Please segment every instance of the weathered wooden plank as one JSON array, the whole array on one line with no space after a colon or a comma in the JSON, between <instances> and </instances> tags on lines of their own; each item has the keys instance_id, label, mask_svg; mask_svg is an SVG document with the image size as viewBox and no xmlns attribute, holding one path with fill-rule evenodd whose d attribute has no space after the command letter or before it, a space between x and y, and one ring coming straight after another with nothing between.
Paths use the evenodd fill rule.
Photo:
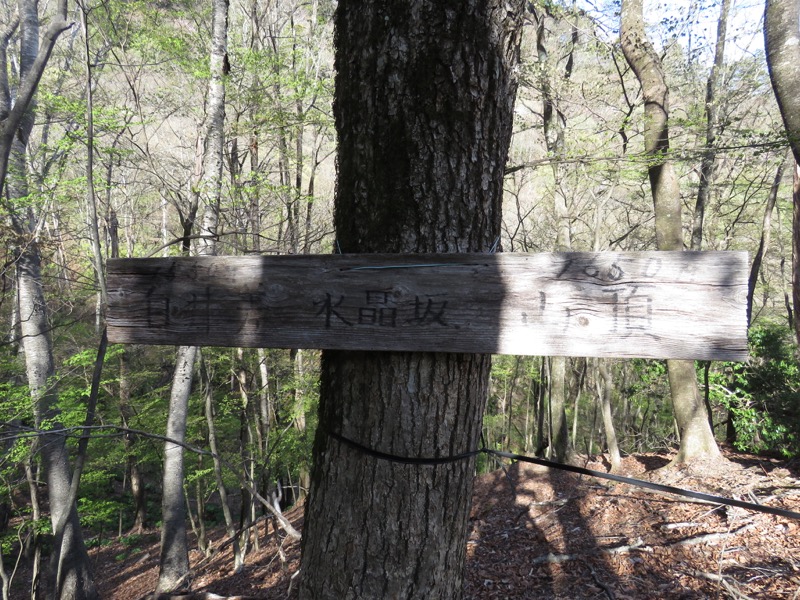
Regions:
<instances>
[{"instance_id":1,"label":"weathered wooden plank","mask_svg":"<svg viewBox=\"0 0 800 600\"><path fill-rule=\"evenodd\" d=\"M744 360L747 355L746 318L745 314L747 255L743 252L587 253L388 255L327 255L121 259L109 261L109 340L120 343L404 351L426 351L546 355Z\"/></svg>"}]
</instances>

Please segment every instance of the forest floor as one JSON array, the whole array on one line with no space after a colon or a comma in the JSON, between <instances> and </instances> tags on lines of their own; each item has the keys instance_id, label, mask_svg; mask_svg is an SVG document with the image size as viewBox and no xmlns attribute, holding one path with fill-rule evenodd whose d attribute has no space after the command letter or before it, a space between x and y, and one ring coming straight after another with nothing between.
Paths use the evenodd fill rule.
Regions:
<instances>
[{"instance_id":1,"label":"forest floor","mask_svg":"<svg viewBox=\"0 0 800 600\"><path fill-rule=\"evenodd\" d=\"M465 598L495 599L561 598L565 599L716 598L800 599L800 521L736 508L715 506L629 486L530 465L517 464L476 478L467 545ZM800 465L726 451L726 461L681 469L656 470L668 463L671 456L655 454L627 456L620 474L698 491L800 511ZM272 532L266 538L264 522L259 529L263 539L260 551L249 555L243 571L231 575L232 559L228 545L205 561L198 551L192 552L194 598L215 598L212 594L265 599L296 597L299 543ZM110 600L139 600L153 591L157 578L158 532L151 532L132 543L113 543L91 550L102 598ZM286 513L296 527L302 529L303 511L301 506ZM607 461L587 462L586 468L607 471ZM220 543L224 532L216 530L211 537Z\"/></svg>"}]
</instances>

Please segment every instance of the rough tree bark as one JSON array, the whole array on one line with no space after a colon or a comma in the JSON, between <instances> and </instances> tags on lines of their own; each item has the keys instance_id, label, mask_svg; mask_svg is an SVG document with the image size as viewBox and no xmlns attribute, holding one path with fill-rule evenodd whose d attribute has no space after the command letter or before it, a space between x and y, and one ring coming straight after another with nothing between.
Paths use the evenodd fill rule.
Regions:
<instances>
[{"instance_id":1,"label":"rough tree bark","mask_svg":"<svg viewBox=\"0 0 800 600\"><path fill-rule=\"evenodd\" d=\"M490 0L341 0L336 11L336 84L334 114L339 138L335 225L342 252L487 252L499 235L503 174L511 132L523 2ZM474 458L437 465L405 465L366 455L330 435L337 434L379 451L407 457L452 456L477 448L487 391L490 357L482 355L326 351L322 358L320 410L302 549L301 598L460 598Z\"/></svg>"},{"instance_id":2,"label":"rough tree bark","mask_svg":"<svg viewBox=\"0 0 800 600\"><path fill-rule=\"evenodd\" d=\"M641 84L644 101L644 133L645 153L649 158L648 172L655 211L656 242L659 250L682 250L681 203L679 184L669 153L668 119L669 115L669 92L660 59L646 35L643 17L642 0L622 0L620 38L625 58ZM674 463L682 463L701 458L717 458L721 455L709 423L707 411L698 389L693 361L668 360L667 364L674 414L680 434L680 447Z\"/></svg>"},{"instance_id":3,"label":"rough tree bark","mask_svg":"<svg viewBox=\"0 0 800 600\"><path fill-rule=\"evenodd\" d=\"M223 162L225 105L224 77L227 61L228 0L213 0L212 46L210 56L210 77L206 101L205 138L201 178L196 187L203 209L200 237L197 244L197 253L203 255L214 255L216 245ZM165 446L162 492L162 529L158 592L170 592L184 584L189 568L184 491L183 447L168 441ZM196 347L183 347L178 348L175 373L171 390L166 437L182 443L185 439L189 397L192 386L194 366L198 352Z\"/></svg>"}]
</instances>

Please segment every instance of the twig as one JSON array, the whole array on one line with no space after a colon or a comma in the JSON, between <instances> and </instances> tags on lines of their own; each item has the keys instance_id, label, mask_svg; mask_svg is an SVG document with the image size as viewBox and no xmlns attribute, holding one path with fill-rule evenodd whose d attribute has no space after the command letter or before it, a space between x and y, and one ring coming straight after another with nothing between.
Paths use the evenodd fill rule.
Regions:
<instances>
[{"instance_id":1,"label":"twig","mask_svg":"<svg viewBox=\"0 0 800 600\"><path fill-rule=\"evenodd\" d=\"M638 537L632 544L608 548L603 548L599 551L604 554L619 554L628 553L634 550L644 552L652 552L652 548L645 546L642 539ZM556 564L572 560L577 560L582 558L586 555L572 554L561 554L557 555L552 553L535 558L530 563L534 565L547 563L550 564Z\"/></svg>"},{"instance_id":2,"label":"twig","mask_svg":"<svg viewBox=\"0 0 800 600\"><path fill-rule=\"evenodd\" d=\"M578 555L564 554L558 555L551 553L546 554L548 555L541 556L536 558L531 561L531 564L535 565L547 563L550 564L557 564L571 560L579 559Z\"/></svg>"},{"instance_id":3,"label":"twig","mask_svg":"<svg viewBox=\"0 0 800 600\"><path fill-rule=\"evenodd\" d=\"M685 572L691 576L704 579L715 582L720 583L731 596L737 600L753 600L755 599L741 592L734 586L730 584L725 576L696 570L689 570Z\"/></svg>"},{"instance_id":4,"label":"twig","mask_svg":"<svg viewBox=\"0 0 800 600\"><path fill-rule=\"evenodd\" d=\"M600 580L593 566L589 564L589 568L593 578L597 585L602 588L606 595L609 600L617 600L611 588Z\"/></svg>"},{"instance_id":5,"label":"twig","mask_svg":"<svg viewBox=\"0 0 800 600\"><path fill-rule=\"evenodd\" d=\"M679 523L667 523L660 526L660 529L667 531L678 529L693 527L698 527L702 525L700 523L690 522L681 522Z\"/></svg>"},{"instance_id":6,"label":"twig","mask_svg":"<svg viewBox=\"0 0 800 600\"><path fill-rule=\"evenodd\" d=\"M289 586L287 592L287 598L290 597L294 580L300 575L301 569L298 569L290 578Z\"/></svg>"},{"instance_id":7,"label":"twig","mask_svg":"<svg viewBox=\"0 0 800 600\"><path fill-rule=\"evenodd\" d=\"M145 596L140 600L261 600L257 597L251 596L223 596L208 592L196 592L198 593L178 594L174 595L170 594L150 594Z\"/></svg>"},{"instance_id":8,"label":"twig","mask_svg":"<svg viewBox=\"0 0 800 600\"><path fill-rule=\"evenodd\" d=\"M693 545L714 543L723 540L740 533L743 533L755 526L755 524L751 523L732 531L713 533L709 533L677 541L666 545L669 546L689 546Z\"/></svg>"},{"instance_id":9,"label":"twig","mask_svg":"<svg viewBox=\"0 0 800 600\"><path fill-rule=\"evenodd\" d=\"M601 551L606 554L617 554L628 553L634 550L645 552L652 552L652 548L645 545L641 537L636 539L632 544L602 549Z\"/></svg>"}]
</instances>

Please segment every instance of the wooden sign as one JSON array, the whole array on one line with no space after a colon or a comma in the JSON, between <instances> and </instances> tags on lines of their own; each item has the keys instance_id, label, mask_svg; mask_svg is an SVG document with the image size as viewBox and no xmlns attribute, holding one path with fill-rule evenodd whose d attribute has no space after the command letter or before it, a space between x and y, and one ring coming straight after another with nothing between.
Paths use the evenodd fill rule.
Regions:
<instances>
[{"instance_id":1,"label":"wooden sign","mask_svg":"<svg viewBox=\"0 0 800 600\"><path fill-rule=\"evenodd\" d=\"M425 351L537 355L745 360L747 353L746 315L747 255L743 252L593 253L387 255L383 254L117 259L108 261L109 312L108 333L111 342L123 343L396 351Z\"/></svg>"}]
</instances>

